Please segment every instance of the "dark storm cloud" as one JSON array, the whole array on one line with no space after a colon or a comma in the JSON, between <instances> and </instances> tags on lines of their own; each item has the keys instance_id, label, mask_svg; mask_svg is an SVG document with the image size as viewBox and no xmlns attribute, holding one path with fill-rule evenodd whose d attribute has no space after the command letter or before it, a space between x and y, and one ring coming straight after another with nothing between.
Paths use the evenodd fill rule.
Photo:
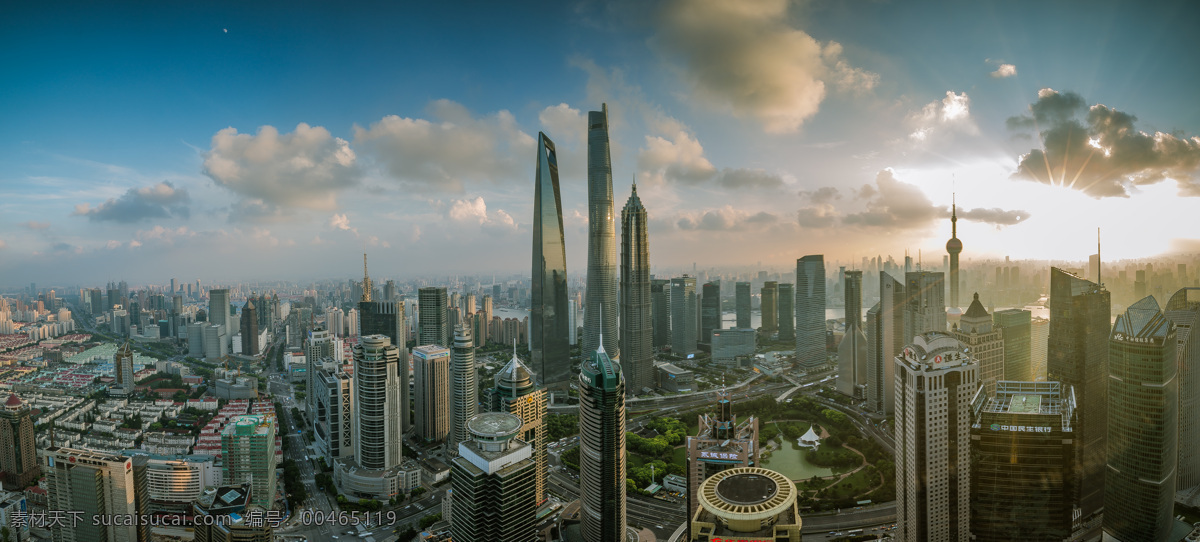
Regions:
<instances>
[{"instance_id":1,"label":"dark storm cloud","mask_svg":"<svg viewBox=\"0 0 1200 542\"><path fill-rule=\"evenodd\" d=\"M187 204L191 201L186 189L176 188L168 180L151 186L139 188L132 188L119 198L112 198L93 208L87 202L76 206L73 215L88 217L92 221L111 221L123 223L132 223L147 219L175 217L188 218L190 214Z\"/></svg>"},{"instance_id":2,"label":"dark storm cloud","mask_svg":"<svg viewBox=\"0 0 1200 542\"><path fill-rule=\"evenodd\" d=\"M1200 196L1200 137L1158 132L1151 134L1135 129L1135 115L1097 104L1087 108L1082 96L1043 89L1032 106L1030 116L1014 117L1008 120L1009 128L1027 128L1036 125L1041 131L1042 149L1034 149L1022 156L1014 178L1073 188L1096 198L1111 197L1129 197L1132 187L1154 184L1167 179L1175 179L1183 196Z\"/></svg>"}]
</instances>

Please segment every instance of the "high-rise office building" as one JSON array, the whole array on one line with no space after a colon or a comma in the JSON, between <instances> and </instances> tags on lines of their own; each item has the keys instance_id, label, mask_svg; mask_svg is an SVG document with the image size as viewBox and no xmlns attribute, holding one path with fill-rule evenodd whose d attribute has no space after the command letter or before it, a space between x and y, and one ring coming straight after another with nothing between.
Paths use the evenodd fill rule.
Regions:
<instances>
[{"instance_id":1,"label":"high-rise office building","mask_svg":"<svg viewBox=\"0 0 1200 542\"><path fill-rule=\"evenodd\" d=\"M1200 324L1200 288L1190 287L1181 289L1171 296L1164 308L1164 315L1175 325L1177 342L1176 355L1179 379L1179 413L1178 441L1177 490L1191 489L1200 484L1200 449L1187 443L1200 442L1200 332L1194 332Z\"/></svg>"},{"instance_id":2,"label":"high-rise office building","mask_svg":"<svg viewBox=\"0 0 1200 542\"><path fill-rule=\"evenodd\" d=\"M451 482L453 490L451 505L451 533L453 540L467 542L493 542L497 541L532 542L539 539L535 530L537 509L536 488L537 466L533 456L533 446L519 438L523 420L509 413L489 412L473 416L466 425L472 438L457 445L458 456L451 461Z\"/></svg>"},{"instance_id":3,"label":"high-rise office building","mask_svg":"<svg viewBox=\"0 0 1200 542\"><path fill-rule=\"evenodd\" d=\"M1108 367L1111 300L1110 294L1099 285L1057 268L1051 267L1050 312L1047 355L1047 379L1071 386L1075 393L1078 423L1076 453L1077 483L1075 501L1085 523L1103 508L1106 461Z\"/></svg>"},{"instance_id":4,"label":"high-rise office building","mask_svg":"<svg viewBox=\"0 0 1200 542\"><path fill-rule=\"evenodd\" d=\"M65 521L51 522L48 526L55 542L142 542L138 537L138 528L130 522L101 521L106 518L137 516L138 512L132 459L124 456L83 449L55 447L39 451L39 459L45 479L47 494L47 509L77 512L81 514L78 521L72 521L69 515Z\"/></svg>"},{"instance_id":5,"label":"high-rise office building","mask_svg":"<svg viewBox=\"0 0 1200 542\"><path fill-rule=\"evenodd\" d=\"M542 384L551 390L565 390L569 388L572 363L570 357L570 335L576 332L569 328L567 277L564 234L557 159L553 142L543 133L539 133L538 140L534 201L532 266L532 278L529 339L533 366Z\"/></svg>"},{"instance_id":6,"label":"high-rise office building","mask_svg":"<svg viewBox=\"0 0 1200 542\"><path fill-rule=\"evenodd\" d=\"M231 342L231 338L235 330L231 328L232 318L230 312L230 298L228 289L211 289L209 292L209 304L208 321L214 324L224 326L224 338L227 347Z\"/></svg>"},{"instance_id":7,"label":"high-rise office building","mask_svg":"<svg viewBox=\"0 0 1200 542\"><path fill-rule=\"evenodd\" d=\"M608 124L607 105L603 103L601 111L590 111L588 115L588 264L583 341L581 348L582 352L593 352L598 348L600 337L606 329L609 333L605 349L621 359L617 329L617 303L618 287L614 205Z\"/></svg>"},{"instance_id":8,"label":"high-rise office building","mask_svg":"<svg viewBox=\"0 0 1200 542\"><path fill-rule=\"evenodd\" d=\"M580 517L583 539L588 542L619 541L624 540L626 524L625 383L619 365L606 354L600 341L601 347L582 363L579 378L580 468ZM695 321L693 300L690 321ZM694 301L694 279L690 279L692 285Z\"/></svg>"},{"instance_id":9,"label":"high-rise office building","mask_svg":"<svg viewBox=\"0 0 1200 542\"><path fill-rule=\"evenodd\" d=\"M904 320L906 341L920 334L932 331L947 332L944 278L943 272L915 271L905 274L905 293Z\"/></svg>"},{"instance_id":10,"label":"high-rise office building","mask_svg":"<svg viewBox=\"0 0 1200 542\"><path fill-rule=\"evenodd\" d=\"M408 416L408 405L401 405L400 374L402 370L398 348L385 335L366 335L353 347L353 429L354 458L334 461L335 482L342 493L348 496L387 500L404 492L403 473L399 470L402 462L402 419Z\"/></svg>"},{"instance_id":11,"label":"high-rise office building","mask_svg":"<svg viewBox=\"0 0 1200 542\"><path fill-rule=\"evenodd\" d=\"M259 347L258 318L255 305L251 296L243 307L240 319L240 332L242 337L241 344L241 354L247 356L257 356L260 352Z\"/></svg>"},{"instance_id":12,"label":"high-rise office building","mask_svg":"<svg viewBox=\"0 0 1200 542\"><path fill-rule=\"evenodd\" d=\"M732 410L731 396L722 388L716 404L716 412L698 415L698 431L696 436L690 436L686 438L687 460L687 518L693 517L700 504L699 488L701 483L715 474L731 468L759 466L760 453L759 442L759 420L752 415L739 424Z\"/></svg>"},{"instance_id":13,"label":"high-rise office building","mask_svg":"<svg viewBox=\"0 0 1200 542\"><path fill-rule=\"evenodd\" d=\"M868 355L867 338L863 330L862 317L862 271L852 270L844 273L845 319L845 332L838 348L838 373L836 385L839 392L852 397L859 397L867 384Z\"/></svg>"},{"instance_id":14,"label":"high-rise office building","mask_svg":"<svg viewBox=\"0 0 1200 542\"><path fill-rule=\"evenodd\" d=\"M698 342L702 344L711 344L712 331L722 329L722 305L719 280L707 283L702 286L700 299L701 307L701 321Z\"/></svg>"},{"instance_id":15,"label":"high-rise office building","mask_svg":"<svg viewBox=\"0 0 1200 542\"><path fill-rule=\"evenodd\" d=\"M686 356L696 351L698 342L697 333L696 279L686 274L681 277L672 278L670 283L671 345L673 353L678 356Z\"/></svg>"},{"instance_id":16,"label":"high-rise office building","mask_svg":"<svg viewBox=\"0 0 1200 542\"><path fill-rule=\"evenodd\" d=\"M353 397L354 383L353 378L339 367L329 367L324 363L314 379L314 389L308 392L316 397L316 413L313 417L314 433L317 448L323 451L322 455L330 460L352 457L354 452L353 414L354 402Z\"/></svg>"},{"instance_id":17,"label":"high-rise office building","mask_svg":"<svg viewBox=\"0 0 1200 542\"><path fill-rule=\"evenodd\" d=\"M306 410L310 413L310 419L315 420L316 405L315 381L318 371L322 369L322 362L328 358L333 358L333 344L330 332L319 327L309 332L306 342L305 355Z\"/></svg>"},{"instance_id":18,"label":"high-rise office building","mask_svg":"<svg viewBox=\"0 0 1200 542\"><path fill-rule=\"evenodd\" d=\"M894 411L894 359L908 340L904 338L904 285L884 272L880 272L880 300L867 313L866 333L867 341L867 408L875 413L890 414Z\"/></svg>"},{"instance_id":19,"label":"high-rise office building","mask_svg":"<svg viewBox=\"0 0 1200 542\"><path fill-rule=\"evenodd\" d=\"M647 212L638 196L635 183L631 189L631 194L622 211L620 293L620 362L627 381L627 392L637 394L654 387L654 375L653 326L651 309L650 274L647 228Z\"/></svg>"},{"instance_id":20,"label":"high-rise office building","mask_svg":"<svg viewBox=\"0 0 1200 542\"><path fill-rule=\"evenodd\" d=\"M788 283L782 283L778 285L777 321L778 331L778 339L781 341L795 341L795 293L794 284Z\"/></svg>"},{"instance_id":21,"label":"high-rise office building","mask_svg":"<svg viewBox=\"0 0 1200 542\"><path fill-rule=\"evenodd\" d=\"M971 403L979 387L979 370L977 362L964 352L960 343L946 332L927 332L912 339L895 358L895 375L896 508L897 522L896 539L907 542L938 540L966 542L970 539L970 430L972 423Z\"/></svg>"},{"instance_id":22,"label":"high-rise office building","mask_svg":"<svg viewBox=\"0 0 1200 542\"><path fill-rule=\"evenodd\" d=\"M1049 325L1049 319L1039 317L1035 317L1031 319L1031 329L1030 338L1031 346L1030 365L1033 376L1032 380L1038 381L1046 380L1047 370Z\"/></svg>"},{"instance_id":23,"label":"high-rise office building","mask_svg":"<svg viewBox=\"0 0 1200 542\"><path fill-rule=\"evenodd\" d=\"M373 301L364 294L364 299L359 302L357 313L361 335L383 335L388 337L393 345L398 348L400 367L400 405L409 405L409 378L410 356L407 346L409 337L405 303L399 299ZM405 414L402 418L402 430L406 432L410 427L409 417ZM370 280L364 267L364 285ZM437 299L436 293L433 298Z\"/></svg>"},{"instance_id":24,"label":"high-rise office building","mask_svg":"<svg viewBox=\"0 0 1200 542\"><path fill-rule=\"evenodd\" d=\"M653 327L653 347L658 351L672 346L671 337L670 281L666 279L655 279L651 278L651 308Z\"/></svg>"},{"instance_id":25,"label":"high-rise office building","mask_svg":"<svg viewBox=\"0 0 1200 542\"><path fill-rule=\"evenodd\" d=\"M961 308L959 292L960 287L959 266L959 256L963 248L963 244L957 237L956 199L952 204L952 214L951 218L952 226L952 235L951 239L947 241L946 247L949 257L949 301L950 308Z\"/></svg>"},{"instance_id":26,"label":"high-rise office building","mask_svg":"<svg viewBox=\"0 0 1200 542\"><path fill-rule=\"evenodd\" d=\"M762 330L768 337L774 334L778 329L777 309L778 301L778 281L765 281L761 291L761 298L760 305Z\"/></svg>"},{"instance_id":27,"label":"high-rise office building","mask_svg":"<svg viewBox=\"0 0 1200 542\"><path fill-rule=\"evenodd\" d=\"M752 304L751 299L751 282L735 282L735 305L736 327L742 329L748 329L752 328L751 321L751 308Z\"/></svg>"},{"instance_id":28,"label":"high-rise office building","mask_svg":"<svg viewBox=\"0 0 1200 542\"><path fill-rule=\"evenodd\" d=\"M796 360L803 367L810 368L824 365L828 359L826 352L826 328L825 321L826 295L825 272L823 255L808 255L797 260L796 269L795 317L796 337Z\"/></svg>"},{"instance_id":29,"label":"high-rise office building","mask_svg":"<svg viewBox=\"0 0 1200 542\"><path fill-rule=\"evenodd\" d=\"M513 357L494 377L494 387L489 395L490 411L511 413L522 419L522 426L519 438L532 446L537 469L536 485L537 503L545 501L545 488L548 469L546 414L548 405L546 390L537 385L529 368L517 358L514 351Z\"/></svg>"},{"instance_id":30,"label":"high-rise office building","mask_svg":"<svg viewBox=\"0 0 1200 542\"><path fill-rule=\"evenodd\" d=\"M446 289L442 287L423 287L418 290L418 339L417 344L422 346L433 345L449 347L451 343L451 330L449 320L449 312Z\"/></svg>"},{"instance_id":31,"label":"high-rise office building","mask_svg":"<svg viewBox=\"0 0 1200 542\"><path fill-rule=\"evenodd\" d=\"M1149 296L1133 304L1123 313L1118 315L1108 340L1107 417L1107 471L1104 478L1103 529L1110 536L1123 542L1154 542L1167 540L1174 526L1174 510L1178 449L1178 401L1179 389L1176 330L1173 324L1163 314L1154 298Z\"/></svg>"},{"instance_id":32,"label":"high-rise office building","mask_svg":"<svg viewBox=\"0 0 1200 542\"><path fill-rule=\"evenodd\" d=\"M971 532L976 542L1004 542L1015 541L1061 542L1072 533L1073 493L1075 452L1074 427L1075 407L1073 393L1056 382L1039 382L999 381L993 397L981 389L972 402L971 449Z\"/></svg>"},{"instance_id":33,"label":"high-rise office building","mask_svg":"<svg viewBox=\"0 0 1200 542\"><path fill-rule=\"evenodd\" d=\"M997 382L1004 379L1004 369L1005 365L1003 332L994 326L992 316L988 313L979 300L978 293L975 293L971 304L951 334L969 349L969 353L979 364L981 385L988 395L994 394Z\"/></svg>"},{"instance_id":34,"label":"high-rise office building","mask_svg":"<svg viewBox=\"0 0 1200 542\"><path fill-rule=\"evenodd\" d=\"M993 314L993 325L1002 331L1004 344L1004 360L1003 379L1017 381L1031 381L1035 380L1031 362L1032 345L1031 340L1031 311L1019 309L996 310Z\"/></svg>"},{"instance_id":35,"label":"high-rise office building","mask_svg":"<svg viewBox=\"0 0 1200 542\"><path fill-rule=\"evenodd\" d=\"M6 490L15 491L22 490L38 480L41 475L35 443L35 430L31 417L31 408L20 400L16 394L12 392L0 412L0 477Z\"/></svg>"},{"instance_id":36,"label":"high-rise office building","mask_svg":"<svg viewBox=\"0 0 1200 542\"><path fill-rule=\"evenodd\" d=\"M454 344L451 350L450 375L451 424L448 436L447 449L456 450L458 442L465 442L469 437L466 422L477 414L478 398L478 390L476 384L475 351L471 329L465 326L458 326L455 330Z\"/></svg>"},{"instance_id":37,"label":"high-rise office building","mask_svg":"<svg viewBox=\"0 0 1200 542\"><path fill-rule=\"evenodd\" d=\"M224 483L230 484L250 483L253 491L253 503L268 509L272 508L276 492L276 467L275 440L277 429L274 413L267 415L242 415L231 418L221 432L222 476Z\"/></svg>"},{"instance_id":38,"label":"high-rise office building","mask_svg":"<svg viewBox=\"0 0 1200 542\"><path fill-rule=\"evenodd\" d=\"M133 360L134 354L129 341L125 341L122 345L114 354L113 360L114 368L114 382L110 389L110 393L121 396L126 396L133 393L135 386Z\"/></svg>"},{"instance_id":39,"label":"high-rise office building","mask_svg":"<svg viewBox=\"0 0 1200 542\"><path fill-rule=\"evenodd\" d=\"M416 417L415 424L416 436L428 442L443 442L450 431L450 405L449 388L450 350L436 345L414 347L413 356L414 390L416 407L415 412Z\"/></svg>"}]
</instances>

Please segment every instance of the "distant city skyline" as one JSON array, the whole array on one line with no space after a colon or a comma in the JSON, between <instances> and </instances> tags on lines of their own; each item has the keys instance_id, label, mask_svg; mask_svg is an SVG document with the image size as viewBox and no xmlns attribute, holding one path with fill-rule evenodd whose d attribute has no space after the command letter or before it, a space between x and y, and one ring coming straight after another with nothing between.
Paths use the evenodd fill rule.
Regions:
<instances>
[{"instance_id":1,"label":"distant city skyline","mask_svg":"<svg viewBox=\"0 0 1200 542\"><path fill-rule=\"evenodd\" d=\"M1148 236L1149 226L1106 229L1105 258L1141 258L1174 251L1200 252L1190 217L1200 195L1200 111L1190 105L1200 68L1185 55L1200 39L1189 27L1200 7L1188 2L1036 5L1040 16L1030 19L1025 9L981 9L976 5L888 4L695 3L670 0L652 4L518 6L479 4L452 18L438 6L376 6L368 12L313 5L281 14L261 6L159 5L125 11L83 5L68 14L35 4L17 6L0 26L16 55L5 65L18 83L2 90L0 152L0 288L30 283L77 283L98 274L227 277L232 259L245 276L299 278L345 276L347 264L367 249L380 276L470 273L484 260L498 272L522 272L529 262L534 139L542 130L558 143L568 269L585 270L587 250L587 112L608 103L615 202L630 195L625 179L638 176L657 267L756 261L781 266L803 254L824 254L827 261L923 250L927 261L940 261L949 232L950 195L956 191L963 263L988 257L1087 260L1096 226L1152 224L1167 235ZM63 46L31 49L26 44L46 41Z\"/></svg>"}]
</instances>

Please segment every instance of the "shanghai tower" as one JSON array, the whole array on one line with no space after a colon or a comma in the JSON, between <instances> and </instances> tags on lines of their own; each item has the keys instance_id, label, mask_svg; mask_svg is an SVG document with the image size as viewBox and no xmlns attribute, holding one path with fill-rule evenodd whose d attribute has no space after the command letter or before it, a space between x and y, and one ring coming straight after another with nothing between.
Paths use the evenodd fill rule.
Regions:
<instances>
[{"instance_id":1,"label":"shanghai tower","mask_svg":"<svg viewBox=\"0 0 1200 542\"><path fill-rule=\"evenodd\" d=\"M568 292L567 285L564 234L557 160L553 142L543 133L539 133L536 163L533 228L531 313L529 332L532 360L536 373L541 377L543 386L551 390L564 390L568 388L571 369L569 354Z\"/></svg>"},{"instance_id":2,"label":"shanghai tower","mask_svg":"<svg viewBox=\"0 0 1200 542\"><path fill-rule=\"evenodd\" d=\"M584 330L581 351L586 353L596 351L600 345L601 329L611 330L604 348L615 358L621 358L617 333L617 310L602 311L602 307L617 307L617 266L612 175L606 103L600 111L590 111L588 117L588 204L589 214L588 237L588 261L585 308Z\"/></svg>"},{"instance_id":3,"label":"shanghai tower","mask_svg":"<svg viewBox=\"0 0 1200 542\"><path fill-rule=\"evenodd\" d=\"M652 343L653 333L650 294L650 271L647 230L647 212L636 192L636 184L634 184L629 198L622 211L622 238L620 292L621 301L620 334L622 371L626 376L627 391L631 394L641 393L643 389L653 387L654 356Z\"/></svg>"}]
</instances>

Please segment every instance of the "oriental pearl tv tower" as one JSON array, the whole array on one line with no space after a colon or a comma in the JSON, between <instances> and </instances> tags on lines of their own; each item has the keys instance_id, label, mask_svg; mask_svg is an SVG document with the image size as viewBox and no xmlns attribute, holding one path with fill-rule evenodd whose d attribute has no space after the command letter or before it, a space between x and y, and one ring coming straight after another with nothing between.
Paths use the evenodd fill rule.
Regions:
<instances>
[{"instance_id":1,"label":"oriental pearl tv tower","mask_svg":"<svg viewBox=\"0 0 1200 542\"><path fill-rule=\"evenodd\" d=\"M954 195L952 195L952 214L951 218L952 228L952 237L946 242L946 249L949 255L949 306L951 311L961 311L959 301L959 289L960 285L959 272L959 255L962 251L963 247L962 242L957 238L956 231L956 225L957 221L956 212L956 200Z\"/></svg>"}]
</instances>

